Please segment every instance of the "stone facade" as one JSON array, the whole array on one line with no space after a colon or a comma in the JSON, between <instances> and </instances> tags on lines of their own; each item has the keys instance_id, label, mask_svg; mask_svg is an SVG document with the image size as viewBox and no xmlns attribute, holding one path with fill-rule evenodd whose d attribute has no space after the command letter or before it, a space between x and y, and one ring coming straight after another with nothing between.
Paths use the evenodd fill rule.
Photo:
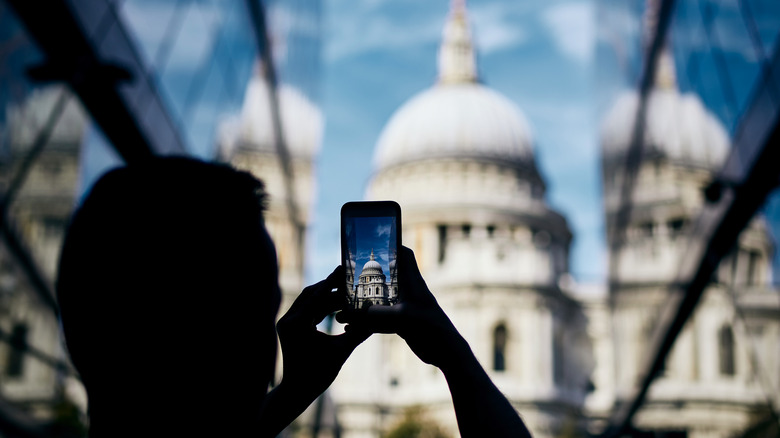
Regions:
<instances>
[{"instance_id":1,"label":"stone facade","mask_svg":"<svg viewBox=\"0 0 780 438\"><path fill-rule=\"evenodd\" d=\"M88 119L78 99L63 86L48 86L33 91L20 105L7 108L8 141L0 165L0 180L4 194L25 165L31 151L38 141L45 141L43 148L31 165L6 214L6 218L19 237L24 248L28 250L41 275L52 293L60 250L68 221L77 199L80 150ZM0 252L0 328L14 343L25 344L55 359L67 360L59 332L59 325L54 311L40 299L31 282L4 243ZM86 410L83 389L75 380L67 379L49 365L5 342L0 344L0 389L4 398L41 420L54 420L54 405L63 400L63 394L74 390L82 408ZM50 119L54 122L50 130L46 129ZM48 131L48 137L41 136Z\"/></svg>"},{"instance_id":2,"label":"stone facade","mask_svg":"<svg viewBox=\"0 0 780 438\"><path fill-rule=\"evenodd\" d=\"M586 321L581 305L568 293L568 254L571 234L565 219L544 202L545 184L534 163L530 131L521 110L500 94L479 83L465 8L455 1L445 28L440 55L439 83L410 99L392 116L380 137L375 154L376 172L368 187L367 199L395 199L404 211L402 242L413 249L428 286L498 386L522 414L536 436L557 436L567 421L581 423L579 409L586 396L591 365L589 340L584 333ZM400 420L404 412L412 406L424 406L429 416L455 437L458 431L448 387L440 371L419 361L398 336L374 335L354 352L331 389L345 437L379 437Z\"/></svg>"},{"instance_id":3,"label":"stone facade","mask_svg":"<svg viewBox=\"0 0 780 438\"><path fill-rule=\"evenodd\" d=\"M356 292L356 308L363 308L372 305L391 305L396 303L398 291L397 280L397 274L394 268L395 261L391 262L391 274L389 279L385 274L380 264L376 261L373 250L372 251L369 260L363 267L359 276ZM348 286L352 286L349 283L351 279L347 278Z\"/></svg>"}]
</instances>

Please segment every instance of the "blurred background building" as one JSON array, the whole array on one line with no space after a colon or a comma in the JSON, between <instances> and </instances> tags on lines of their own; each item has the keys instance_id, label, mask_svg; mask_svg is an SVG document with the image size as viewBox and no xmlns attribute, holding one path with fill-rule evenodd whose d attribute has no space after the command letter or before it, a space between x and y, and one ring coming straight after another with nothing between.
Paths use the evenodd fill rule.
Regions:
<instances>
[{"instance_id":1,"label":"blurred background building","mask_svg":"<svg viewBox=\"0 0 780 438\"><path fill-rule=\"evenodd\" d=\"M0 437L85 436L86 397L60 341L53 289L59 250L69 216L97 177L107 169L157 154L177 154L227 162L263 178L271 196L266 222L278 249L284 312L305 284L320 279L338 263L338 209L344 201L362 198L399 200L404 212L403 242L414 249L426 280L495 382L518 409L536 436L774 437L780 435L780 296L777 289L776 235L780 229L777 129L780 118L780 8L772 1L690 0L501 2L490 0L424 2L358 2L283 0L224 2L213 0L1 0L0 13ZM397 336L375 336L356 350L333 387L285 432L284 436L398 437L416 428L435 436L456 436L457 428L446 384L439 371L418 361ZM542 44L524 52L516 48L540 39L537 22L557 31L551 37L576 63L539 71L555 53ZM562 90L567 100L595 100L580 121L572 119L564 103L551 97ZM547 115L540 117L539 103L517 91L529 89L550 96ZM559 79L567 75L592 94L583 99ZM353 27L349 17L371 12L375 19ZM577 160L590 142L598 163ZM583 226L593 216L606 226ZM607 256L588 246L600 241ZM562 142L550 132L572 134Z\"/></svg>"}]
</instances>

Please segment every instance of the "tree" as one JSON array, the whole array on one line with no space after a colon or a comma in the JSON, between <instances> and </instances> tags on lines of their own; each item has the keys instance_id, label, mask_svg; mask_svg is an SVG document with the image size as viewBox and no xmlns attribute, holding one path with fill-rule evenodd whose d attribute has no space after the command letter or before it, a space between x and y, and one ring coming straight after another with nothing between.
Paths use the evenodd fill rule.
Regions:
<instances>
[{"instance_id":1,"label":"tree","mask_svg":"<svg viewBox=\"0 0 780 438\"><path fill-rule=\"evenodd\" d=\"M403 419L387 433L386 438L451 438L436 422L426 417L424 410L420 407L412 407L405 410Z\"/></svg>"}]
</instances>

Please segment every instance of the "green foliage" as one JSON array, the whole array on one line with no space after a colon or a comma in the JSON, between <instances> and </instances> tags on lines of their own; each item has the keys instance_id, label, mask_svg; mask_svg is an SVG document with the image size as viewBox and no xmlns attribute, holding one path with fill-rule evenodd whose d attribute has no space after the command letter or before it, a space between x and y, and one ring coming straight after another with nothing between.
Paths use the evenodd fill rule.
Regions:
<instances>
[{"instance_id":1,"label":"green foliage","mask_svg":"<svg viewBox=\"0 0 780 438\"><path fill-rule=\"evenodd\" d=\"M434 421L426 417L422 408L418 407L412 407L405 411L403 419L394 427L389 431L385 438L449 438L449 435L445 433L443 429Z\"/></svg>"}]
</instances>

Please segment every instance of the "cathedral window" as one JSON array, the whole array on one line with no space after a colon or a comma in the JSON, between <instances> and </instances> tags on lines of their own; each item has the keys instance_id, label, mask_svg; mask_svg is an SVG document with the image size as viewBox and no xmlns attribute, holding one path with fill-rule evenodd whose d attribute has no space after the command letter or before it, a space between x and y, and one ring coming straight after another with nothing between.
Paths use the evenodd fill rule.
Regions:
<instances>
[{"instance_id":1,"label":"cathedral window","mask_svg":"<svg viewBox=\"0 0 780 438\"><path fill-rule=\"evenodd\" d=\"M66 220L54 217L48 217L43 219L43 232L44 238L49 239L60 238L66 227Z\"/></svg>"},{"instance_id":2,"label":"cathedral window","mask_svg":"<svg viewBox=\"0 0 780 438\"><path fill-rule=\"evenodd\" d=\"M565 362L564 353L565 349L564 342L564 332L562 328L559 324L556 324L553 331L553 359L552 357L553 365L553 380L556 385L563 385L565 376Z\"/></svg>"},{"instance_id":3,"label":"cathedral window","mask_svg":"<svg viewBox=\"0 0 780 438\"><path fill-rule=\"evenodd\" d=\"M645 237L650 237L652 236L654 231L654 227L652 222L646 222L639 225L639 232L640 236Z\"/></svg>"},{"instance_id":4,"label":"cathedral window","mask_svg":"<svg viewBox=\"0 0 780 438\"><path fill-rule=\"evenodd\" d=\"M447 228L445 225L437 225L438 235L438 262L441 263L445 260L446 252Z\"/></svg>"},{"instance_id":5,"label":"cathedral window","mask_svg":"<svg viewBox=\"0 0 780 438\"><path fill-rule=\"evenodd\" d=\"M748 254L747 261L748 263L746 275L747 275L746 281L747 285L755 285L759 283L758 267L760 259L760 254L755 251L749 251Z\"/></svg>"},{"instance_id":6,"label":"cathedral window","mask_svg":"<svg viewBox=\"0 0 780 438\"><path fill-rule=\"evenodd\" d=\"M667 226L670 234L673 238L679 235L682 231L685 226L685 220L681 218L676 218L668 221Z\"/></svg>"},{"instance_id":7,"label":"cathedral window","mask_svg":"<svg viewBox=\"0 0 780 438\"><path fill-rule=\"evenodd\" d=\"M493 370L498 371L506 371L506 354L507 332L506 328L504 324L498 324L493 331Z\"/></svg>"},{"instance_id":8,"label":"cathedral window","mask_svg":"<svg viewBox=\"0 0 780 438\"><path fill-rule=\"evenodd\" d=\"M5 373L7 377L17 378L22 376L24 371L24 358L27 345L28 327L24 324L18 324L13 327L10 338Z\"/></svg>"},{"instance_id":9,"label":"cathedral window","mask_svg":"<svg viewBox=\"0 0 780 438\"><path fill-rule=\"evenodd\" d=\"M719 368L721 375L728 376L735 376L734 338L733 332L730 326L724 325L719 331L718 335L719 339Z\"/></svg>"}]
</instances>

